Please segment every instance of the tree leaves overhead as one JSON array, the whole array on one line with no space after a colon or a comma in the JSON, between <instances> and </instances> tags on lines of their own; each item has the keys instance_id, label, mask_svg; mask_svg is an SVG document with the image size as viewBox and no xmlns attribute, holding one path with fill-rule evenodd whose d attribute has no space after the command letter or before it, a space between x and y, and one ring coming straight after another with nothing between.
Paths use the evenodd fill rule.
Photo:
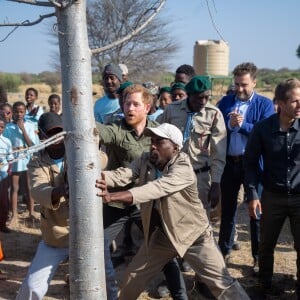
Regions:
<instances>
[{"instance_id":1,"label":"tree leaves overhead","mask_svg":"<svg viewBox=\"0 0 300 300\"><path fill-rule=\"evenodd\" d=\"M152 73L159 71L165 71L168 61L174 54L178 48L176 41L170 34L171 30L169 28L170 22L159 15L143 30L130 40L111 49L93 56L93 69L102 72L104 65L110 62L126 64L129 68L131 80L139 80L147 74L148 79ZM151 10L155 1L131 0L94 0L89 2L87 13L88 32L90 47L91 49L100 48L122 38L137 28L144 22Z\"/></svg>"}]
</instances>

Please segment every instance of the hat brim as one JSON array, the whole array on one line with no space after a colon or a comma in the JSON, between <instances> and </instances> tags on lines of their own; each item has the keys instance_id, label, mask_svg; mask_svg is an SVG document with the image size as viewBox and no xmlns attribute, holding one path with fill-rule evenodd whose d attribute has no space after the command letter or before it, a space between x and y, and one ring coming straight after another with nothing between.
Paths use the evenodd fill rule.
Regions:
<instances>
[{"instance_id":1,"label":"hat brim","mask_svg":"<svg viewBox=\"0 0 300 300\"><path fill-rule=\"evenodd\" d=\"M168 136L160 130L157 128L152 128L146 127L144 131L144 133L146 136L150 136L154 134L155 135L161 137L161 138L170 139L170 137Z\"/></svg>"}]
</instances>

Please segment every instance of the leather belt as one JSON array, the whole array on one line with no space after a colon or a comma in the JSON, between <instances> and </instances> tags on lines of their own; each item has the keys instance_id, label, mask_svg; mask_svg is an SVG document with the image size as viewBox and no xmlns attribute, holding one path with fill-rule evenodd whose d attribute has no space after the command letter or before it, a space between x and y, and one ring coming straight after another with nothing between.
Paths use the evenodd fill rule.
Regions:
<instances>
[{"instance_id":1,"label":"leather belt","mask_svg":"<svg viewBox=\"0 0 300 300\"><path fill-rule=\"evenodd\" d=\"M237 163L242 161L244 156L243 155L239 155L235 156L227 155L227 160L232 162Z\"/></svg>"}]
</instances>

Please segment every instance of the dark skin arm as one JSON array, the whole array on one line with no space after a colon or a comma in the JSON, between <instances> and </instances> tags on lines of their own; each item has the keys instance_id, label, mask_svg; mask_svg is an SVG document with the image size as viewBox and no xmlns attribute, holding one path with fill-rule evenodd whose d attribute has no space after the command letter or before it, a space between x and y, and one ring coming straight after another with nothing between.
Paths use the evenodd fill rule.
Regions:
<instances>
[{"instance_id":1,"label":"dark skin arm","mask_svg":"<svg viewBox=\"0 0 300 300\"><path fill-rule=\"evenodd\" d=\"M212 208L216 207L220 199L221 191L220 187L220 183L214 182L212 182L210 190L208 196L209 200L211 204L211 208Z\"/></svg>"},{"instance_id":2,"label":"dark skin arm","mask_svg":"<svg viewBox=\"0 0 300 300\"><path fill-rule=\"evenodd\" d=\"M97 194L97 196L102 197L102 199L103 203L118 202L120 202L126 204L132 204L133 200L132 194L128 191L114 192L110 192L108 191L104 173L102 171L101 175L101 179L96 180L96 185L94 186L100 190Z\"/></svg>"},{"instance_id":3,"label":"dark skin arm","mask_svg":"<svg viewBox=\"0 0 300 300\"><path fill-rule=\"evenodd\" d=\"M23 135L26 143L29 147L33 145L33 144L26 131L24 124L24 120L22 119L18 120L17 119L16 123L22 132Z\"/></svg>"}]
</instances>

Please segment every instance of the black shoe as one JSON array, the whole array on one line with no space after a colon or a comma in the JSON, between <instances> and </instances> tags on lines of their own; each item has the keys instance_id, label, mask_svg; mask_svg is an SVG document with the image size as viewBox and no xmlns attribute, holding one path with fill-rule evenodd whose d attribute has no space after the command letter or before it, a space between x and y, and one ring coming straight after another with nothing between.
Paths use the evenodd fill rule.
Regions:
<instances>
[{"instance_id":1,"label":"black shoe","mask_svg":"<svg viewBox=\"0 0 300 300\"><path fill-rule=\"evenodd\" d=\"M241 249L241 246L239 242L235 242L232 247L232 251L233 250L237 251Z\"/></svg>"}]
</instances>

